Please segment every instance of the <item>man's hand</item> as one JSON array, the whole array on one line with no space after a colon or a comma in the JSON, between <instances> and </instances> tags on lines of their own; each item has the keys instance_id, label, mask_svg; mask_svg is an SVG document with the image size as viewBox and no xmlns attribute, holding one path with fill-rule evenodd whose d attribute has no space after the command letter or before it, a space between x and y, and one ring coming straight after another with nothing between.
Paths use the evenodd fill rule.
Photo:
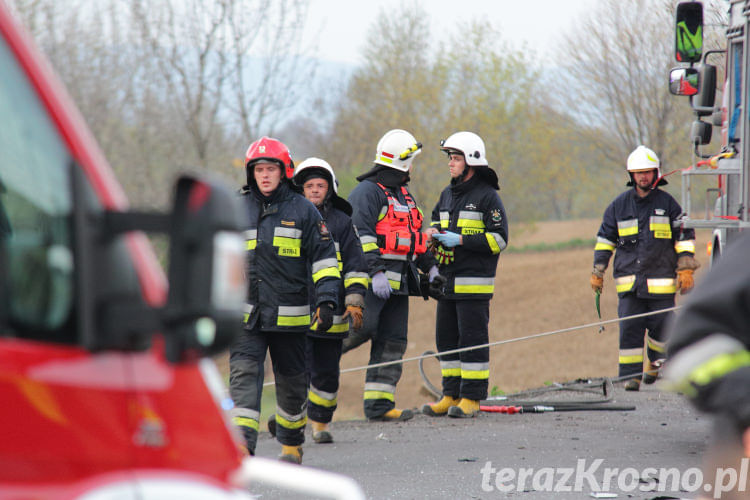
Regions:
<instances>
[{"instance_id":1,"label":"man's hand","mask_svg":"<svg viewBox=\"0 0 750 500\"><path fill-rule=\"evenodd\" d=\"M380 299L387 300L390 296L392 289L388 280L383 271L381 271L372 276L372 289L374 294Z\"/></svg>"},{"instance_id":2,"label":"man's hand","mask_svg":"<svg viewBox=\"0 0 750 500\"><path fill-rule=\"evenodd\" d=\"M693 275L694 271L693 269L683 269L677 271L677 287L680 291L681 296L690 292L694 286L694 279Z\"/></svg>"},{"instance_id":3,"label":"man's hand","mask_svg":"<svg viewBox=\"0 0 750 500\"><path fill-rule=\"evenodd\" d=\"M324 332L331 328L333 321L334 309L332 304L328 302L325 302L319 305L313 316L311 326L311 330L320 332Z\"/></svg>"},{"instance_id":4,"label":"man's hand","mask_svg":"<svg viewBox=\"0 0 750 500\"><path fill-rule=\"evenodd\" d=\"M452 248L458 246L462 244L462 239L461 235L453 232L447 231L442 232L433 234L433 238L439 241L444 247L448 248Z\"/></svg>"},{"instance_id":5,"label":"man's hand","mask_svg":"<svg viewBox=\"0 0 750 500\"><path fill-rule=\"evenodd\" d=\"M358 330L362 328L363 322L363 309L361 306L351 305L347 305L345 313L342 315L342 319L347 320L345 319L351 318L352 324L354 330Z\"/></svg>"}]
</instances>

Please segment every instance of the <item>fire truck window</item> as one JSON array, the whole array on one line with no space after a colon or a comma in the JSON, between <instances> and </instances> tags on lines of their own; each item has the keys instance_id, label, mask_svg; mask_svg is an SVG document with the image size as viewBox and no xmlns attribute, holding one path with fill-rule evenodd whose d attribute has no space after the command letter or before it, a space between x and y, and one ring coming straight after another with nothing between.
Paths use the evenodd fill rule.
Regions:
<instances>
[{"instance_id":1,"label":"fire truck window","mask_svg":"<svg viewBox=\"0 0 750 500\"><path fill-rule=\"evenodd\" d=\"M71 161L67 149L25 75L21 70L4 41L0 39L0 115L2 122L0 129L0 254L2 301L6 322L0 329L0 334L35 338L62 335L70 321L73 308L73 259L70 228L71 200L69 173Z\"/></svg>"}]
</instances>

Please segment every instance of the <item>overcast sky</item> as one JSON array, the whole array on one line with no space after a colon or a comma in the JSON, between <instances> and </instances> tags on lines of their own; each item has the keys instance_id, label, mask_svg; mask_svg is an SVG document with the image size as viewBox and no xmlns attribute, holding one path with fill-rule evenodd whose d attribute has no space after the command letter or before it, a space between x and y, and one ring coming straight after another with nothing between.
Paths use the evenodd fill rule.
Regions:
<instances>
[{"instance_id":1,"label":"overcast sky","mask_svg":"<svg viewBox=\"0 0 750 500\"><path fill-rule=\"evenodd\" d=\"M451 24L481 18L490 19L494 26L499 28L503 39L515 43L518 48L523 41L537 51L542 61L548 61L542 54L555 46L555 36L571 30L578 18L594 5L595 0L418 0L430 15L433 35L452 32ZM368 31L373 21L382 10L396 14L406 2L402 0L310 0L310 6L307 30L320 32L320 58L349 63L357 63Z\"/></svg>"}]
</instances>

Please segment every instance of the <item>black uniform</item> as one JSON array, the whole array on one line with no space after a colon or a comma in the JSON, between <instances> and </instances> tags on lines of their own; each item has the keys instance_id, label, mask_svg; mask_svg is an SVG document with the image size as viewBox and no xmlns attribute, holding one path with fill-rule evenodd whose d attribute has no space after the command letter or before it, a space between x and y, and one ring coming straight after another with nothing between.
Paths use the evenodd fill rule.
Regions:
<instances>
[{"instance_id":1,"label":"black uniform","mask_svg":"<svg viewBox=\"0 0 750 500\"><path fill-rule=\"evenodd\" d=\"M446 295L438 301L436 324L436 343L439 352L488 343L489 302L494 292L494 282L499 254L508 244L508 224L503 204L496 190L479 175L474 175L468 181L452 184L444 189L432 213L431 226L439 230L455 232L462 235L463 244L449 250L438 244L437 250L440 274L447 278ZM459 353L440 356L444 396L481 400L487 397L489 373L489 347Z\"/></svg>"},{"instance_id":2,"label":"black uniform","mask_svg":"<svg viewBox=\"0 0 750 500\"><path fill-rule=\"evenodd\" d=\"M404 172L401 183L392 181L401 172L385 167L359 177L360 182L350 194L349 201L354 209L352 219L358 231L371 277L380 271L384 272L393 290L387 300L379 299L369 287L365 297L365 310L363 328L344 341L344 353L372 338L369 364L401 360L406 349L408 324L409 294L420 295L418 268L427 273L436 262L429 252L417 256L412 253L405 255L391 254L382 250L385 241L376 233L376 225L383 220L389 209L389 198L386 189L403 208L410 205L402 190L408 178ZM364 392L364 412L367 418L378 418L395 407L395 390L402 372L401 363L367 370Z\"/></svg>"},{"instance_id":3,"label":"black uniform","mask_svg":"<svg viewBox=\"0 0 750 500\"><path fill-rule=\"evenodd\" d=\"M235 407L232 411L234 423L242 429L250 452L254 452L257 437L266 350L270 351L275 376L277 393L277 438L282 444L292 446L304 443L306 393L305 338L311 322L311 306L308 294L308 284L311 275L315 290L315 307L327 301L338 308L341 282L333 241L318 211L312 203L290 189L285 180L270 197L263 197L254 185L243 190L249 217L249 226L246 231L248 295L245 318L245 329L230 350L230 388Z\"/></svg>"},{"instance_id":4,"label":"black uniform","mask_svg":"<svg viewBox=\"0 0 750 500\"><path fill-rule=\"evenodd\" d=\"M619 299L618 310L619 318L673 307L676 288L676 269L678 256L686 255L693 256L695 250L693 229L683 229L681 221L682 209L670 194L657 188L644 197L640 197L634 188L620 194L607 208L598 232L593 264L607 266L613 252L617 249L614 262L613 274ZM664 313L620 322L619 376L637 375L643 371L643 355L644 335L647 331L648 359L653 362L665 357L665 338L664 325L670 314Z\"/></svg>"},{"instance_id":5,"label":"black uniform","mask_svg":"<svg viewBox=\"0 0 750 500\"><path fill-rule=\"evenodd\" d=\"M330 422L337 405L337 395L340 374L339 365L342 352L342 340L348 335L350 327L348 319L342 321L342 316L345 311L346 297L352 295L359 295L364 298L368 285L367 267L360 242L349 215L333 206L330 200L321 207L320 212L326 223L335 245L338 268L343 277L339 290L339 304L334 316L333 325L325 332L308 331L307 356L310 379L308 415L313 421L324 423Z\"/></svg>"}]
</instances>

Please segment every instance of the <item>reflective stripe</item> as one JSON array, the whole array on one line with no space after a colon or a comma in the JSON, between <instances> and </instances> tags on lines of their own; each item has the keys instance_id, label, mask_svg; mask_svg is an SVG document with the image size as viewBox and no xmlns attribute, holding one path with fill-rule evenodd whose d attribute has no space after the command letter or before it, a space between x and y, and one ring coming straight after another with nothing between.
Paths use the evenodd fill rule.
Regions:
<instances>
[{"instance_id":1,"label":"reflective stripe","mask_svg":"<svg viewBox=\"0 0 750 500\"><path fill-rule=\"evenodd\" d=\"M341 275L338 269L338 263L335 258L326 258L312 263L312 276L313 282L317 283L321 278L328 277L333 277L340 278Z\"/></svg>"},{"instance_id":2,"label":"reflective stripe","mask_svg":"<svg viewBox=\"0 0 750 500\"><path fill-rule=\"evenodd\" d=\"M441 211L439 212L440 220L440 228L442 229L446 229L449 227L450 221L450 213L447 211Z\"/></svg>"},{"instance_id":3,"label":"reflective stripe","mask_svg":"<svg viewBox=\"0 0 750 500\"><path fill-rule=\"evenodd\" d=\"M648 293L653 294L672 294L676 292L676 280L673 278L663 278L659 279L651 278L647 280L647 285Z\"/></svg>"},{"instance_id":4,"label":"reflective stripe","mask_svg":"<svg viewBox=\"0 0 750 500\"><path fill-rule=\"evenodd\" d=\"M246 242L246 250L254 250L257 246L257 229L252 229L244 231L244 235Z\"/></svg>"},{"instance_id":5,"label":"reflective stripe","mask_svg":"<svg viewBox=\"0 0 750 500\"><path fill-rule=\"evenodd\" d=\"M340 272L343 271L343 265L342 258L340 250L340 246L339 242L334 241L334 245L336 253L337 265L338 268Z\"/></svg>"},{"instance_id":6,"label":"reflective stripe","mask_svg":"<svg viewBox=\"0 0 750 500\"><path fill-rule=\"evenodd\" d=\"M285 428L290 429L300 429L306 425L307 419L306 412L301 413L296 415L292 415L284 411L277 406L276 420L278 424Z\"/></svg>"},{"instance_id":7,"label":"reflective stripe","mask_svg":"<svg viewBox=\"0 0 750 500\"><path fill-rule=\"evenodd\" d=\"M636 277L635 275L629 275L627 276L617 277L614 279L616 287L616 291L619 293L630 291L633 287L635 283Z\"/></svg>"},{"instance_id":8,"label":"reflective stripe","mask_svg":"<svg viewBox=\"0 0 750 500\"><path fill-rule=\"evenodd\" d=\"M440 361L441 371L442 377L461 377L461 364L459 360L454 360L452 361Z\"/></svg>"},{"instance_id":9,"label":"reflective stripe","mask_svg":"<svg viewBox=\"0 0 750 500\"><path fill-rule=\"evenodd\" d=\"M489 378L489 363L461 363L461 375L462 379L480 380Z\"/></svg>"},{"instance_id":10,"label":"reflective stripe","mask_svg":"<svg viewBox=\"0 0 750 500\"><path fill-rule=\"evenodd\" d=\"M251 315L254 308L254 304L250 304L246 303L245 305L244 303L244 309L243 322L247 323L249 320L250 315Z\"/></svg>"},{"instance_id":11,"label":"reflective stripe","mask_svg":"<svg viewBox=\"0 0 750 500\"><path fill-rule=\"evenodd\" d=\"M454 293L493 293L494 289L494 277L477 278L467 277L462 278L456 277L454 283Z\"/></svg>"},{"instance_id":12,"label":"reflective stripe","mask_svg":"<svg viewBox=\"0 0 750 500\"><path fill-rule=\"evenodd\" d=\"M348 320L343 320L341 315L333 315L333 321L332 326L326 331L329 333L344 333L349 331L349 324Z\"/></svg>"},{"instance_id":13,"label":"reflective stripe","mask_svg":"<svg viewBox=\"0 0 750 500\"><path fill-rule=\"evenodd\" d=\"M668 217L664 216L651 216L649 220L649 229L654 233L654 238L665 239L671 239L672 235L671 229L671 225Z\"/></svg>"},{"instance_id":14,"label":"reflective stripe","mask_svg":"<svg viewBox=\"0 0 750 500\"><path fill-rule=\"evenodd\" d=\"M377 237L364 235L360 237L360 241L364 252L379 251L377 244Z\"/></svg>"},{"instance_id":15,"label":"reflective stripe","mask_svg":"<svg viewBox=\"0 0 750 500\"><path fill-rule=\"evenodd\" d=\"M368 274L361 272L349 272L344 275L344 286L347 288L352 285L356 284L360 284L367 289L368 283Z\"/></svg>"},{"instance_id":16,"label":"reflective stripe","mask_svg":"<svg viewBox=\"0 0 750 500\"><path fill-rule=\"evenodd\" d=\"M320 390L311 385L308 393L308 397L309 401L317 405L329 408L333 407L337 405L337 393L332 393Z\"/></svg>"},{"instance_id":17,"label":"reflective stripe","mask_svg":"<svg viewBox=\"0 0 750 500\"><path fill-rule=\"evenodd\" d=\"M381 258L385 260L406 261L408 260L408 256L404 254L391 254L387 253L382 255L381 254Z\"/></svg>"},{"instance_id":18,"label":"reflective stripe","mask_svg":"<svg viewBox=\"0 0 750 500\"><path fill-rule=\"evenodd\" d=\"M310 309L308 305L302 306L278 306L277 323L278 326L296 326L309 325L311 321L310 314Z\"/></svg>"},{"instance_id":19,"label":"reflective stripe","mask_svg":"<svg viewBox=\"0 0 750 500\"><path fill-rule=\"evenodd\" d=\"M618 229L618 233L620 237L634 235L638 233L638 219L629 219L631 220L619 221L617 223Z\"/></svg>"},{"instance_id":20,"label":"reflective stripe","mask_svg":"<svg viewBox=\"0 0 750 500\"><path fill-rule=\"evenodd\" d=\"M643 363L643 352L642 348L633 348L629 349L619 349L619 364L624 364Z\"/></svg>"},{"instance_id":21,"label":"reflective stripe","mask_svg":"<svg viewBox=\"0 0 750 500\"><path fill-rule=\"evenodd\" d=\"M695 253L695 240L685 240L683 241L679 241L675 242L675 249L676 253L680 253L685 252Z\"/></svg>"},{"instance_id":22,"label":"reflective stripe","mask_svg":"<svg viewBox=\"0 0 750 500\"><path fill-rule=\"evenodd\" d=\"M386 215L388 211L388 205L386 205L382 207L378 217L378 221L382 220Z\"/></svg>"},{"instance_id":23,"label":"reflective stripe","mask_svg":"<svg viewBox=\"0 0 750 500\"><path fill-rule=\"evenodd\" d=\"M652 338L647 334L646 338L647 340L647 346L652 350L661 353L666 353L666 343L656 340Z\"/></svg>"},{"instance_id":24,"label":"reflective stripe","mask_svg":"<svg viewBox=\"0 0 750 500\"><path fill-rule=\"evenodd\" d=\"M397 272L386 270L385 275L389 282L389 283L394 290L400 290L401 286L401 274Z\"/></svg>"},{"instance_id":25,"label":"reflective stripe","mask_svg":"<svg viewBox=\"0 0 750 500\"><path fill-rule=\"evenodd\" d=\"M279 227L274 227L274 235L272 245L278 247L297 248L301 247L302 229Z\"/></svg>"},{"instance_id":26,"label":"reflective stripe","mask_svg":"<svg viewBox=\"0 0 750 500\"><path fill-rule=\"evenodd\" d=\"M601 250L606 251L612 251L616 248L616 244L602 237L597 237L597 243L596 241L595 251Z\"/></svg>"},{"instance_id":27,"label":"reflective stripe","mask_svg":"<svg viewBox=\"0 0 750 500\"><path fill-rule=\"evenodd\" d=\"M257 431L259 430L259 424L258 420L253 419L245 417L232 417L232 423L237 426L242 427L247 427Z\"/></svg>"},{"instance_id":28,"label":"reflective stripe","mask_svg":"<svg viewBox=\"0 0 750 500\"><path fill-rule=\"evenodd\" d=\"M364 390L364 400L384 399L395 402L394 391L395 393L395 386L382 383L365 383Z\"/></svg>"},{"instance_id":29,"label":"reflective stripe","mask_svg":"<svg viewBox=\"0 0 750 500\"><path fill-rule=\"evenodd\" d=\"M259 411L245 408L240 408L234 407L230 412L233 424L242 427L247 427L257 431L259 430L259 423L260 413Z\"/></svg>"},{"instance_id":30,"label":"reflective stripe","mask_svg":"<svg viewBox=\"0 0 750 500\"><path fill-rule=\"evenodd\" d=\"M459 211L457 223L457 227L485 228L485 225L483 221L483 212L465 211L461 210L463 211Z\"/></svg>"},{"instance_id":31,"label":"reflective stripe","mask_svg":"<svg viewBox=\"0 0 750 500\"><path fill-rule=\"evenodd\" d=\"M493 254L499 253L506 248L507 244L505 240L497 233L491 232L487 232L485 235L487 239L490 248Z\"/></svg>"}]
</instances>

